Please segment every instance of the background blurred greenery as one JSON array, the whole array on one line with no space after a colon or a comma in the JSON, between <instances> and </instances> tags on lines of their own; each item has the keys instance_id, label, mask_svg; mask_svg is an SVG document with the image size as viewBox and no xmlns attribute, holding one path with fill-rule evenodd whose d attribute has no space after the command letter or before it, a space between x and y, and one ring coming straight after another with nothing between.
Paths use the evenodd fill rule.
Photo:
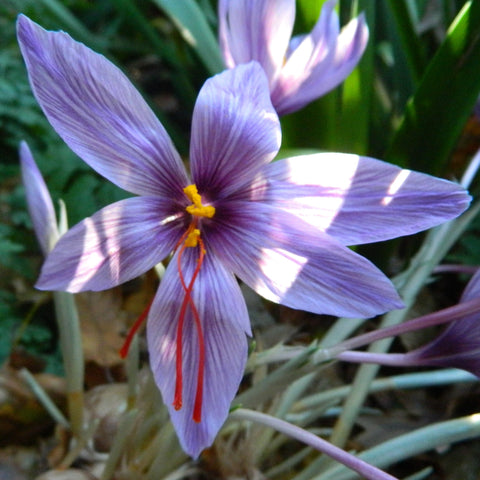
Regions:
<instances>
[{"instance_id":1,"label":"background blurred greenery","mask_svg":"<svg viewBox=\"0 0 480 480\"><path fill-rule=\"evenodd\" d=\"M21 11L48 29L63 30L116 63L140 89L171 135L180 153L187 155L191 113L198 90L207 77L221 70L221 59L216 41L216 2L212 0L66 0L4 0L0 6L0 320L4 334L0 338L0 359L4 358L15 343L45 356L54 370L57 356L54 325L48 312L35 316L35 322L30 322L32 309L41 306L45 295L34 291L33 286L42 259L33 234L19 177L18 143L25 139L30 145L55 201L62 198L66 204L71 225L126 194L98 176L66 147L46 121L32 95L15 36L15 18ZM480 86L480 2L455 0L340 0L338 10L343 24L363 10L370 28L369 46L359 66L343 85L301 111L283 118L283 155L308 149L343 151L369 155L447 178L458 178L480 142L480 119L474 114ZM296 33L309 32L318 17L323 1L298 0ZM480 264L480 254L476 247L480 225L478 221L464 237L453 258L467 263ZM389 269L393 246L368 249L369 257Z\"/></svg>"}]
</instances>

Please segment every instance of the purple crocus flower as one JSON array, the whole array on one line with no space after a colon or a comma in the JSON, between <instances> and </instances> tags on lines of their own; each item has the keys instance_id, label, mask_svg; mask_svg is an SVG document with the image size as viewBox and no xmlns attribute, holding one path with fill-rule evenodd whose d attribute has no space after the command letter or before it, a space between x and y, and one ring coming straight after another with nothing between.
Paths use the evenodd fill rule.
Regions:
<instances>
[{"instance_id":1,"label":"purple crocus flower","mask_svg":"<svg viewBox=\"0 0 480 480\"><path fill-rule=\"evenodd\" d=\"M426 345L405 354L404 361L412 365L428 366L453 367L468 371L480 378L480 306L476 312L453 320L440 335ZM478 271L469 282L460 300L460 304L475 300L480 300L480 271Z\"/></svg>"},{"instance_id":2,"label":"purple crocus flower","mask_svg":"<svg viewBox=\"0 0 480 480\"><path fill-rule=\"evenodd\" d=\"M291 38L295 17L295 0L219 0L219 41L226 65L231 68L236 65L254 60L259 62L264 69L269 80L272 102L280 116L298 110L338 86L350 73L358 63L365 49L368 39L368 29L363 15L350 21L340 32L338 18L335 11L336 0L327 1L323 6L319 19L310 34Z\"/></svg>"},{"instance_id":3,"label":"purple crocus flower","mask_svg":"<svg viewBox=\"0 0 480 480\"><path fill-rule=\"evenodd\" d=\"M106 289L136 277L173 253L149 312L147 334L152 369L183 447L194 458L211 443L224 421L243 374L247 353L247 335L251 334L247 310L235 275L265 297L293 308L344 316L371 316L403 305L390 282L377 268L344 245L387 239L428 228L458 215L468 206L469 196L456 184L399 168L370 158L339 154L320 154L272 162L280 146L280 123L271 102L267 79L262 68L254 62L228 70L208 80L201 90L193 112L189 176L167 133L130 82L113 64L62 32L48 32L24 16L18 18L18 36L34 94L53 127L75 153L107 179L138 196L108 206L73 227L59 240L43 266L37 288L74 291Z\"/></svg>"},{"instance_id":4,"label":"purple crocus flower","mask_svg":"<svg viewBox=\"0 0 480 480\"><path fill-rule=\"evenodd\" d=\"M51 197L44 180L35 162L29 147L25 140L20 143L20 160L22 180L25 187L28 208L33 225L35 233L43 253L45 256L52 249L59 236L55 213Z\"/></svg>"}]
</instances>

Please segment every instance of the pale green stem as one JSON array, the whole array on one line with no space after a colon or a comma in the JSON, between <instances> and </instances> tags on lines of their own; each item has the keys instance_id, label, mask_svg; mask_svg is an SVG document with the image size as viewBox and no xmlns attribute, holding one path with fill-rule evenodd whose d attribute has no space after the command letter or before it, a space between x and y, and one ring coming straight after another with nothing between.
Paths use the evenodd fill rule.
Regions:
<instances>
[{"instance_id":1,"label":"pale green stem","mask_svg":"<svg viewBox=\"0 0 480 480\"><path fill-rule=\"evenodd\" d=\"M97 428L99 423L99 419L94 419L82 433L82 436L77 438L75 443L70 447L66 455L62 460L61 463L55 467L59 470L64 470L70 467L80 456L82 451L86 449L87 445L92 438Z\"/></svg>"},{"instance_id":2,"label":"pale green stem","mask_svg":"<svg viewBox=\"0 0 480 480\"><path fill-rule=\"evenodd\" d=\"M443 369L426 372L411 373L376 379L370 386L369 393L391 390L411 389L445 385L456 383L463 383L478 382L478 379L472 374L456 369ZM306 397L294 404L292 411L297 412L311 409L324 405L328 405L345 397L350 393L352 387L348 385L329 390ZM294 413L287 416L287 420L293 420Z\"/></svg>"},{"instance_id":3,"label":"pale green stem","mask_svg":"<svg viewBox=\"0 0 480 480\"><path fill-rule=\"evenodd\" d=\"M83 433L84 393L84 363L81 332L77 309L75 303L74 296L67 292L53 292L53 296L61 350L63 359L66 381L68 415L70 420L71 430L74 436L80 439ZM59 234L53 231L50 239L52 249L57 240L58 236L66 232L68 228L67 216L65 206L61 200L60 205L60 214L58 230Z\"/></svg>"},{"instance_id":4,"label":"pale green stem","mask_svg":"<svg viewBox=\"0 0 480 480\"><path fill-rule=\"evenodd\" d=\"M84 400L83 396L84 378L84 365L81 334L78 316L73 295L66 292L53 292L54 303L59 333L59 340L64 363L66 382L68 411L72 432L77 438L81 437L83 429L83 418Z\"/></svg>"},{"instance_id":5,"label":"pale green stem","mask_svg":"<svg viewBox=\"0 0 480 480\"><path fill-rule=\"evenodd\" d=\"M478 437L480 436L480 413L431 425L392 439L359 454L359 458L380 468L386 467L410 457L438 447ZM337 465L311 480L352 480L358 477L342 465Z\"/></svg>"},{"instance_id":6,"label":"pale green stem","mask_svg":"<svg viewBox=\"0 0 480 480\"><path fill-rule=\"evenodd\" d=\"M463 187L467 189L469 188L477 173L480 166L480 149L479 149L469 163L469 164L463 175L460 183Z\"/></svg>"},{"instance_id":7,"label":"pale green stem","mask_svg":"<svg viewBox=\"0 0 480 480\"><path fill-rule=\"evenodd\" d=\"M132 409L126 412L125 413L119 424L112 447L109 453L108 458L103 471L100 477L100 480L110 480L113 476L118 463L122 455L125 446L130 439L131 434L136 416L138 412Z\"/></svg>"},{"instance_id":8,"label":"pale green stem","mask_svg":"<svg viewBox=\"0 0 480 480\"><path fill-rule=\"evenodd\" d=\"M247 390L239 394L234 400L234 405L244 405L248 406L257 405L266 401L277 393L285 390L286 386L297 380L301 376L307 374L313 370L314 366L308 361L312 354L316 351L316 346L311 347L307 347L303 352L274 371L256 384L251 387Z\"/></svg>"},{"instance_id":9,"label":"pale green stem","mask_svg":"<svg viewBox=\"0 0 480 480\"><path fill-rule=\"evenodd\" d=\"M26 369L22 368L19 373L20 375L26 382L38 400L43 406L54 420L68 430L70 427L68 420L64 416L57 406L53 402L46 391L43 388L36 380L34 376Z\"/></svg>"},{"instance_id":10,"label":"pale green stem","mask_svg":"<svg viewBox=\"0 0 480 480\"><path fill-rule=\"evenodd\" d=\"M294 454L289 455L286 460L276 465L264 473L266 478L273 478L277 477L282 474L288 472L294 471L295 466L305 459L312 451L312 447L306 447Z\"/></svg>"}]
</instances>

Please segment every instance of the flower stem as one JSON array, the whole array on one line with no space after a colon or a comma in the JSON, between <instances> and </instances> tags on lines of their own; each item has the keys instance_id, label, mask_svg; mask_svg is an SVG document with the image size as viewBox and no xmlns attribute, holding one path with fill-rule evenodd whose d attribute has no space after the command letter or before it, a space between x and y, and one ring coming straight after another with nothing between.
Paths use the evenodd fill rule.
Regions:
<instances>
[{"instance_id":1,"label":"flower stem","mask_svg":"<svg viewBox=\"0 0 480 480\"><path fill-rule=\"evenodd\" d=\"M66 292L53 292L56 315L58 326L60 343L64 364L66 379L68 413L70 421L72 432L77 438L81 438L83 431L83 420L84 400L83 396L84 378L84 366L81 333L79 323L78 315L73 295Z\"/></svg>"},{"instance_id":2,"label":"flower stem","mask_svg":"<svg viewBox=\"0 0 480 480\"><path fill-rule=\"evenodd\" d=\"M455 321L472 314L480 311L480 297L475 299L452 306L433 313L422 316L405 322L380 329L361 335L354 337L339 344L329 349L321 350L314 356L314 360L318 354L323 358L328 359L336 358L341 359L342 352L363 346L385 338L391 337L410 332Z\"/></svg>"},{"instance_id":3,"label":"flower stem","mask_svg":"<svg viewBox=\"0 0 480 480\"><path fill-rule=\"evenodd\" d=\"M321 438L299 427L277 418L263 413L251 410L240 408L230 414L230 418L251 421L268 426L282 433L298 440L327 455L370 480L396 480L394 477L367 463Z\"/></svg>"}]
</instances>

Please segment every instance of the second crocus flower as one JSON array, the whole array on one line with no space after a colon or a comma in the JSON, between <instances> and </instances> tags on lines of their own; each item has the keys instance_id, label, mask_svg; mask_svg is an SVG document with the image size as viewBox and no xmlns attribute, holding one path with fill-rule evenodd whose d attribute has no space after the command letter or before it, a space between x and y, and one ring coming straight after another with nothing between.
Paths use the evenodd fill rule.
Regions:
<instances>
[{"instance_id":1,"label":"second crocus flower","mask_svg":"<svg viewBox=\"0 0 480 480\"><path fill-rule=\"evenodd\" d=\"M359 61L365 49L368 38L368 29L362 14L354 19L340 31L338 17L335 11L336 0L329 0L324 4L319 19L311 32L307 35L292 37L295 15L295 0L219 0L219 37L221 49L226 64L230 69L236 65L254 60L261 64L268 78L272 102L278 114L282 115L296 111L338 86L351 72Z\"/></svg>"}]
</instances>

